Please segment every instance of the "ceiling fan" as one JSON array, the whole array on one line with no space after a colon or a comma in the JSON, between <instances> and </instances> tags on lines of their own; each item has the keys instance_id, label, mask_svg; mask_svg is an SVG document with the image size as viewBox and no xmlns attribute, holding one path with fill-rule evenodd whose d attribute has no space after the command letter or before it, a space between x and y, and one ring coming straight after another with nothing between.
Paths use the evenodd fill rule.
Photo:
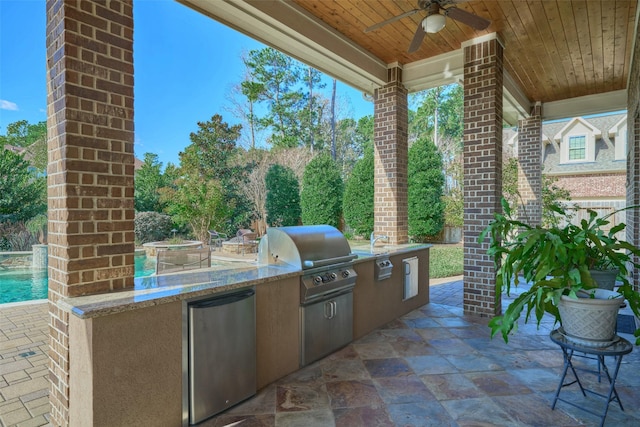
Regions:
<instances>
[{"instance_id":1,"label":"ceiling fan","mask_svg":"<svg viewBox=\"0 0 640 427\"><path fill-rule=\"evenodd\" d=\"M415 52L420 46L426 33L435 33L441 30L445 25L446 17L456 20L477 30L484 30L490 25L491 21L466 11L455 6L445 8L442 6L463 2L466 0L418 0L418 8L414 9L369 27L364 30L365 33L376 30L388 24L422 11L427 11L427 15L417 27L413 38L408 50L409 53ZM442 15L439 11L443 11Z\"/></svg>"}]
</instances>

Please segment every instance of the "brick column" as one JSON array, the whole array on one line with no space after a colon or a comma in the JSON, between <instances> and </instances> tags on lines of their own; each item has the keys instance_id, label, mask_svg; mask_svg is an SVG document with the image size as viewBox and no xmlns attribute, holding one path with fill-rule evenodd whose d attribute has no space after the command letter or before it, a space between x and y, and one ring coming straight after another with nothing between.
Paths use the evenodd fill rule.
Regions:
<instances>
[{"instance_id":1,"label":"brick column","mask_svg":"<svg viewBox=\"0 0 640 427\"><path fill-rule=\"evenodd\" d=\"M106 292L133 287L134 264L133 197L134 188L133 125L133 29L132 2L112 0L104 2L65 0L48 0L46 5L47 21L46 33L48 80L48 216L50 341L50 388L51 424L63 426L69 424L69 364L69 347L77 344L69 341L69 314L57 308L57 301L62 298Z\"/></svg>"},{"instance_id":2,"label":"brick column","mask_svg":"<svg viewBox=\"0 0 640 427\"><path fill-rule=\"evenodd\" d=\"M521 199L518 208L518 215L520 220L533 226L541 224L542 220L542 106L539 102L532 109L530 117L519 121L518 132L518 189Z\"/></svg>"},{"instance_id":3,"label":"brick column","mask_svg":"<svg viewBox=\"0 0 640 427\"><path fill-rule=\"evenodd\" d=\"M407 91L402 84L402 70L398 66L389 70L389 84L375 91L374 118L375 169L374 227L375 234L382 234L389 237L389 243L396 244L408 242L408 211L407 188L408 142L408 114Z\"/></svg>"},{"instance_id":4,"label":"brick column","mask_svg":"<svg viewBox=\"0 0 640 427\"><path fill-rule=\"evenodd\" d=\"M488 243L478 244L477 239L480 233L493 218L493 212L501 210L500 203L502 188L502 121L503 67L503 47L497 38L486 40L464 46L464 223L464 313L485 316L491 316L500 312L501 308L500 295L494 292L495 270L492 259L487 255Z\"/></svg>"},{"instance_id":5,"label":"brick column","mask_svg":"<svg viewBox=\"0 0 640 427\"><path fill-rule=\"evenodd\" d=\"M627 189L626 202L628 206L640 205L640 44L636 41L631 63L627 100L628 104L627 111L628 122L627 149ZM635 245L640 247L640 209L635 208L626 211L626 240ZM630 280L636 290L640 290L640 272L634 268L630 268ZM640 23L636 23L636 35L640 28ZM640 262L639 258L634 261Z\"/></svg>"}]
</instances>

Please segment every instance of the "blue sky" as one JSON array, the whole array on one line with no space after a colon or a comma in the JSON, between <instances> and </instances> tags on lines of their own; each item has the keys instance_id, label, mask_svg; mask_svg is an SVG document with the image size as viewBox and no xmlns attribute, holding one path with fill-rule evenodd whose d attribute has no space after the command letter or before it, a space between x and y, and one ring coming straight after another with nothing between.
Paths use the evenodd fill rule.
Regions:
<instances>
[{"instance_id":1,"label":"blue sky","mask_svg":"<svg viewBox=\"0 0 640 427\"><path fill-rule=\"evenodd\" d=\"M220 114L230 125L239 122L228 110L232 106L228 98L233 86L241 81L243 67L241 56L243 52L263 48L262 44L243 35L174 1L168 0L134 0L135 134L135 154L142 159L144 152L156 153L165 166L168 162L178 163L178 153L190 143L189 134L197 130L196 122L209 120L214 114ZM46 47L45 34L46 16L44 0L0 0L0 134L5 134L7 124L20 120L35 123L46 119ZM373 113L373 104L362 99L361 93L338 82L338 99L342 116L358 118ZM331 85L327 78L326 97Z\"/></svg>"}]
</instances>

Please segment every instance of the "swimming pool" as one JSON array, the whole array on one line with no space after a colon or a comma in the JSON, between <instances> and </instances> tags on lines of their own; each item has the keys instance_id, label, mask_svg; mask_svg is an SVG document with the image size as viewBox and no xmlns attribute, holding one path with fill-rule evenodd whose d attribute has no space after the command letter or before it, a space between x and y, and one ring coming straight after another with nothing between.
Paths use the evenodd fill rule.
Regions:
<instances>
[{"instance_id":1,"label":"swimming pool","mask_svg":"<svg viewBox=\"0 0 640 427\"><path fill-rule=\"evenodd\" d=\"M27 301L47 298L48 286L47 269L36 269L26 268L24 269L12 269L0 270L0 304L5 303ZM155 272L155 258L148 258L144 256L135 256L135 277L149 276Z\"/></svg>"}]
</instances>

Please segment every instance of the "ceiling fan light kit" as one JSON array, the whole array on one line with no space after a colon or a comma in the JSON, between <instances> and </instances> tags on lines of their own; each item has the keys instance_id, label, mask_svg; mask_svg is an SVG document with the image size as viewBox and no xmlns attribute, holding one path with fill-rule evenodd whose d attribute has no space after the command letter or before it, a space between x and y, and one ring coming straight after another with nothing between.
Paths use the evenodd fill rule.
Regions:
<instances>
[{"instance_id":1,"label":"ceiling fan light kit","mask_svg":"<svg viewBox=\"0 0 640 427\"><path fill-rule=\"evenodd\" d=\"M445 27L446 19L444 15L438 14L433 14L435 15L430 15L425 18L422 22L422 26L423 30L427 33L437 33Z\"/></svg>"},{"instance_id":2,"label":"ceiling fan light kit","mask_svg":"<svg viewBox=\"0 0 640 427\"><path fill-rule=\"evenodd\" d=\"M426 33L436 33L442 30L445 26L447 18L457 21L470 27L477 31L485 30L490 25L491 21L475 14L452 5L465 2L465 0L417 0L418 8L408 11L396 16L368 27L364 31L365 33L376 30L382 27L419 12L427 11L427 16L420 23L417 27L408 50L409 53L415 52L420 46L424 39ZM446 4L447 8L443 7ZM444 12L442 15L440 11Z\"/></svg>"}]
</instances>

